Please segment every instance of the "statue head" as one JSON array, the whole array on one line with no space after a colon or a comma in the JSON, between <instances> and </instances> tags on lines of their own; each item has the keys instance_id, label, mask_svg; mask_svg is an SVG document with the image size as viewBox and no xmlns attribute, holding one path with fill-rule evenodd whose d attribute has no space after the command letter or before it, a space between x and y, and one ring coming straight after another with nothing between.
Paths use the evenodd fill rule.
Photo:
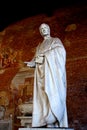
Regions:
<instances>
[{"instance_id":1,"label":"statue head","mask_svg":"<svg viewBox=\"0 0 87 130\"><path fill-rule=\"evenodd\" d=\"M42 23L39 28L40 33L43 37L44 36L50 35L50 28L48 24L44 23Z\"/></svg>"}]
</instances>

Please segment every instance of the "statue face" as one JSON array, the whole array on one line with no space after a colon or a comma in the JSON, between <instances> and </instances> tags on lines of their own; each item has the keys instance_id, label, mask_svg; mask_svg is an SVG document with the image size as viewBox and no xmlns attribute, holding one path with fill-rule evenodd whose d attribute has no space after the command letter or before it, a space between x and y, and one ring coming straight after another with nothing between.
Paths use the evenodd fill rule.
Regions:
<instances>
[{"instance_id":1,"label":"statue face","mask_svg":"<svg viewBox=\"0 0 87 130\"><path fill-rule=\"evenodd\" d=\"M39 29L42 36L50 35L50 29L48 25L46 24L41 24L40 28Z\"/></svg>"}]
</instances>

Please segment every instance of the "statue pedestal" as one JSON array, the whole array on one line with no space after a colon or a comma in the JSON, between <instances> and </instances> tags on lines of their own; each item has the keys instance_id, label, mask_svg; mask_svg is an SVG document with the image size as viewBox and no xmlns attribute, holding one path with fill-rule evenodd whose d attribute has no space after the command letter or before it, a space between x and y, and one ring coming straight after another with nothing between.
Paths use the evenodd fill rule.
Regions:
<instances>
[{"instance_id":1,"label":"statue pedestal","mask_svg":"<svg viewBox=\"0 0 87 130\"><path fill-rule=\"evenodd\" d=\"M17 130L56 130L54 129L59 130L75 130L72 128L20 128Z\"/></svg>"},{"instance_id":2,"label":"statue pedestal","mask_svg":"<svg viewBox=\"0 0 87 130\"><path fill-rule=\"evenodd\" d=\"M47 128L32 128L31 123L32 125L32 116L18 116L17 118L21 120L21 126L26 127L24 128L20 128L17 130L55 130L53 129L60 130L74 130L74 128L55 128L51 127Z\"/></svg>"},{"instance_id":3,"label":"statue pedestal","mask_svg":"<svg viewBox=\"0 0 87 130\"><path fill-rule=\"evenodd\" d=\"M31 127L32 120L32 116L19 116L16 118L21 120L21 126L26 127Z\"/></svg>"}]
</instances>

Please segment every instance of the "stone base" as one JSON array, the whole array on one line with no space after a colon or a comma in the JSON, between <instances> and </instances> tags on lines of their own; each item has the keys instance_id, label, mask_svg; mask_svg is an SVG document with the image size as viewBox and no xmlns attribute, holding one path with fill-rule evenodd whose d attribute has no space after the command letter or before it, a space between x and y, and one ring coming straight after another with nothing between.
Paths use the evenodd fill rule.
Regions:
<instances>
[{"instance_id":1,"label":"stone base","mask_svg":"<svg viewBox=\"0 0 87 130\"><path fill-rule=\"evenodd\" d=\"M6 119L0 120L0 130L12 130L12 119L8 119L10 118Z\"/></svg>"},{"instance_id":2,"label":"stone base","mask_svg":"<svg viewBox=\"0 0 87 130\"><path fill-rule=\"evenodd\" d=\"M55 130L53 129L60 130L75 130L72 128L20 128L17 130Z\"/></svg>"},{"instance_id":3,"label":"stone base","mask_svg":"<svg viewBox=\"0 0 87 130\"><path fill-rule=\"evenodd\" d=\"M21 126L26 127L31 127L32 120L32 116L18 116L17 118L21 120Z\"/></svg>"}]
</instances>

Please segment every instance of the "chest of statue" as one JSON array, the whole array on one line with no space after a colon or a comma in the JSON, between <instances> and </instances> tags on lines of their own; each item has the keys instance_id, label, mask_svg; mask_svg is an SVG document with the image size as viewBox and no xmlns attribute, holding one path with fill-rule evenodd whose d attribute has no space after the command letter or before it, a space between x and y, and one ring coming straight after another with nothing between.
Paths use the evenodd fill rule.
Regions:
<instances>
[{"instance_id":1,"label":"chest of statue","mask_svg":"<svg viewBox=\"0 0 87 130\"><path fill-rule=\"evenodd\" d=\"M51 38L49 39L47 39L43 41L40 45L38 49L38 53L43 53L47 51L48 49L49 51L49 47L50 48L53 41L53 39Z\"/></svg>"}]
</instances>

